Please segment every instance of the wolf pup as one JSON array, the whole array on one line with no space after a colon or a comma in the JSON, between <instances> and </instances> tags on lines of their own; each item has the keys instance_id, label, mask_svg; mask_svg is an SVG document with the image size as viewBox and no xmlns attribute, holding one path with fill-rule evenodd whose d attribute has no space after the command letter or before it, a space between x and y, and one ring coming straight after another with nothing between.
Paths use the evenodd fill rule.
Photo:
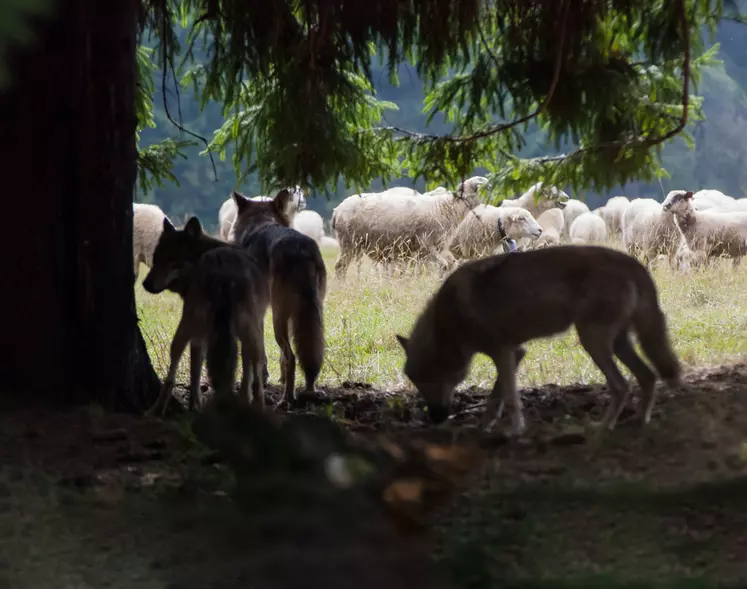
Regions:
<instances>
[{"instance_id":1,"label":"wolf pup","mask_svg":"<svg viewBox=\"0 0 747 589\"><path fill-rule=\"evenodd\" d=\"M269 280L274 334L280 349L281 381L284 385L284 401L292 405L295 401L295 380L296 358L290 344L289 330L292 329L296 353L306 380L305 393L314 394L315 384L322 367L324 350L323 315L323 302L326 292L327 274L318 244L311 238L289 227L288 220L284 212L292 195L289 189L282 189L271 202L256 202L237 192L232 193L237 206L237 216L228 238L250 251Z\"/></svg>"},{"instance_id":2,"label":"wolf pup","mask_svg":"<svg viewBox=\"0 0 747 589\"><path fill-rule=\"evenodd\" d=\"M632 256L604 247L570 245L518 253L502 254L467 263L452 273L428 303L416 322L410 338L396 335L406 354L405 373L425 398L431 418L438 423L449 417L454 388L466 377L470 360L477 353L484 353L494 361L499 374L489 398L480 427L487 429L500 414L504 402L513 409L511 433L520 434L526 429L521 400L516 389L515 372L524 355L523 342L564 332L575 324L581 344L605 376L613 398L600 424L612 430L629 397L630 387L615 363L614 356L630 369L641 387L642 397L638 412L643 424L649 422L654 404L656 375L635 352L630 337L630 330L636 331L642 349L660 376L671 387L679 386L681 368L669 341L665 317L659 305L656 286L648 270Z\"/></svg>"},{"instance_id":3,"label":"wolf pup","mask_svg":"<svg viewBox=\"0 0 747 589\"><path fill-rule=\"evenodd\" d=\"M247 400L252 397L254 405L261 409L265 405L262 373L264 361L264 318L269 302L269 288L265 277L249 253L244 249L204 234L198 219L192 216L180 232L167 219L163 220L163 230L153 256L153 266L142 284L146 291L156 295L166 289L178 293L184 301L182 315L171 344L169 369L158 399L148 413L163 415L171 398L177 367L187 343L192 342L192 360L190 374L190 410L198 400L200 375L204 348L208 374L217 397L233 394L238 351L236 341L240 339L243 375L240 385L240 395Z\"/></svg>"}]
</instances>

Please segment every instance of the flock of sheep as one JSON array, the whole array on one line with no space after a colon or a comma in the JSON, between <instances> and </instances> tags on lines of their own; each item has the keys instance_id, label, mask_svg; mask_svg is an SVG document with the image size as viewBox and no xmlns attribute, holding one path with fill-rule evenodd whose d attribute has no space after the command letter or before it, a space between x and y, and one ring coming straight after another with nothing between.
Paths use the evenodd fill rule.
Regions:
<instances>
[{"instance_id":1,"label":"flock of sheep","mask_svg":"<svg viewBox=\"0 0 747 589\"><path fill-rule=\"evenodd\" d=\"M294 228L314 239L322 250L340 251L335 266L337 277L343 280L350 263L357 262L359 271L363 256L390 269L414 262L432 262L446 272L462 262L499 252L506 241L513 240L518 251L567 243L578 244L601 244L614 239L621 240L627 252L651 264L664 260L681 271L702 265L720 257L732 258L735 266L747 252L747 198L735 199L716 190L671 191L662 203L650 198L614 197L593 211L585 204L553 186L545 187L540 181L516 199L504 199L498 207L481 203L479 190L488 180L477 175L461 183L455 191L440 187L423 194L407 187L396 187L377 193L363 193L347 197L333 211L330 225L337 238L326 235L322 216L306 208L306 200L300 192L290 204L291 210L287 212ZM165 215L157 205L134 204L134 265L136 278L141 261L150 267ZM236 215L236 203L229 197L219 209L219 237L229 240ZM270 200L263 195L253 200Z\"/></svg>"}]
</instances>

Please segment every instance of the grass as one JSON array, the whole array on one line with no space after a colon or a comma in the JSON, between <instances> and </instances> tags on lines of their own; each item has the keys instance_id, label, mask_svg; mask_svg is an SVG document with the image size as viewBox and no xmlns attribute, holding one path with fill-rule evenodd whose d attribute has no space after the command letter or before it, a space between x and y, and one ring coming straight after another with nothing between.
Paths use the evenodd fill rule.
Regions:
<instances>
[{"instance_id":1,"label":"grass","mask_svg":"<svg viewBox=\"0 0 747 589\"><path fill-rule=\"evenodd\" d=\"M325 333L327 348L320 384L337 385L345 381L364 382L381 389L396 390L409 389L410 385L402 373L404 355L395 338L396 333L407 335L424 304L440 285L441 279L434 273L415 273L393 278L387 277L365 262L359 278L354 265L349 268L346 282L338 282L334 276L334 255L325 255L330 280L325 305ZM686 367L735 362L747 356L747 269L743 266L734 271L730 262L725 261L706 269L685 274L662 265L652 270L667 317L675 350ZM518 374L519 386L524 387L554 383L560 385L601 382L604 378L578 343L575 330L562 335L532 342ZM141 325L157 372L163 377L168 369L168 349L181 313L181 300L173 294L150 295L139 285L147 270L143 267L136 290ZM469 376L462 386L490 387L495 377L494 367L486 357L478 356L473 362ZM279 353L273 334L269 312L265 322L265 338L272 382L277 382ZM188 383L188 351L180 365L178 381Z\"/></svg>"}]
</instances>

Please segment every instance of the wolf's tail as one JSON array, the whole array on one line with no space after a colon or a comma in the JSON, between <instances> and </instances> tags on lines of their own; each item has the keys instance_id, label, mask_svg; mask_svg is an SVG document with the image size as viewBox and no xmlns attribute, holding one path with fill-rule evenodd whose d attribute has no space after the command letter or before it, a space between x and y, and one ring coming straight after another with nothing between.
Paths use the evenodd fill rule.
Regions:
<instances>
[{"instance_id":1,"label":"wolf's tail","mask_svg":"<svg viewBox=\"0 0 747 589\"><path fill-rule=\"evenodd\" d=\"M207 372L211 382L217 398L226 398L232 394L234 389L238 350L235 334L233 328L231 305L223 304L216 309L213 318L213 325L207 342L206 359Z\"/></svg>"},{"instance_id":2,"label":"wolf's tail","mask_svg":"<svg viewBox=\"0 0 747 589\"><path fill-rule=\"evenodd\" d=\"M634 318L634 325L642 350L654 366L660 377L671 386L678 386L681 382L681 366L672 348L668 333L666 318L659 305L656 287L647 270L645 284L639 284L639 308Z\"/></svg>"},{"instance_id":3,"label":"wolf's tail","mask_svg":"<svg viewBox=\"0 0 747 589\"><path fill-rule=\"evenodd\" d=\"M296 355L305 375L307 391L312 388L322 368L324 352L323 299L326 282L326 274L320 275L316 266L309 268L304 281L300 281L296 295L296 302L291 312L291 324L293 341Z\"/></svg>"}]
</instances>

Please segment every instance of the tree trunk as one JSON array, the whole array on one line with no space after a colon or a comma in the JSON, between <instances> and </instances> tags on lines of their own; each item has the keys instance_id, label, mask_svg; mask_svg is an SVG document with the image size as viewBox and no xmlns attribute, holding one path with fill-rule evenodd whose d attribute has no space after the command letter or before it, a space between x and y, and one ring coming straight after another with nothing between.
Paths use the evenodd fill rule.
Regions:
<instances>
[{"instance_id":1,"label":"tree trunk","mask_svg":"<svg viewBox=\"0 0 747 589\"><path fill-rule=\"evenodd\" d=\"M2 246L4 284L0 309L0 393L65 405L96 402L111 410L144 410L156 397L159 384L137 324L132 256L132 198L136 172L136 119L134 93L136 80L137 4L136 0L58 0L55 15L36 29L36 42L10 56L11 85L0 98L0 161L4 169Z\"/></svg>"}]
</instances>

